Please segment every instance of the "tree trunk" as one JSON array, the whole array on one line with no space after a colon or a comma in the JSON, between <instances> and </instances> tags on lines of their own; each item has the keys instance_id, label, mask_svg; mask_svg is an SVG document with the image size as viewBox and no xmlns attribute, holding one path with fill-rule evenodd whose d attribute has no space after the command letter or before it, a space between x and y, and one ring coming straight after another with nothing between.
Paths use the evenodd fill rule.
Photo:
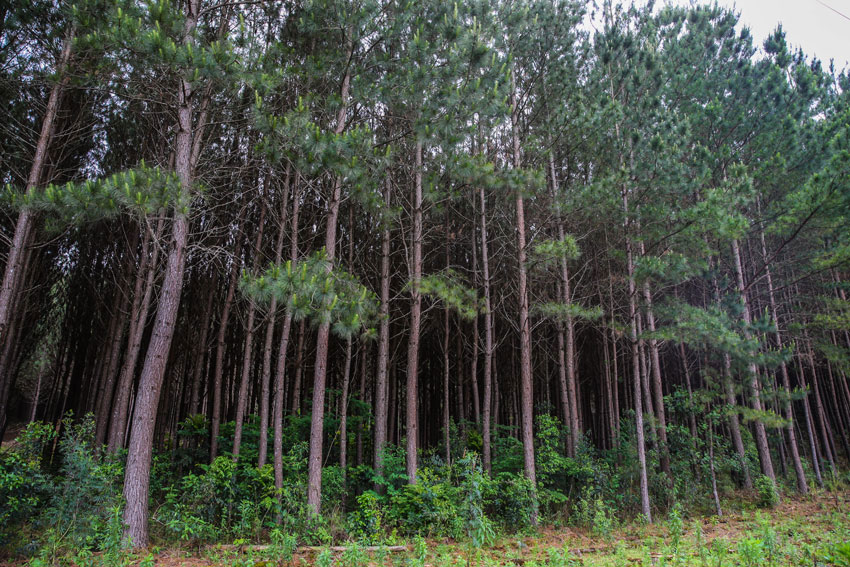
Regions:
<instances>
[{"instance_id":1,"label":"tree trunk","mask_svg":"<svg viewBox=\"0 0 850 567\"><path fill-rule=\"evenodd\" d=\"M261 468L266 464L268 443L269 411L269 400L271 377L272 354L277 304L277 298L273 293L268 311L263 357L260 402L260 433L258 453L258 467ZM285 221L287 213L291 174L291 168L287 167L283 191L280 199L281 203L279 222L279 232L275 247L275 265L281 265L285 231Z\"/></svg>"},{"instance_id":2,"label":"tree trunk","mask_svg":"<svg viewBox=\"0 0 850 567\"><path fill-rule=\"evenodd\" d=\"M422 208L423 204L422 181L422 142L417 140L415 146L413 220L411 280L411 297L410 324L407 359L406 394L406 470L409 484L416 484L418 431L418 414L417 410L418 396L418 367L422 297L419 287L422 275Z\"/></svg>"},{"instance_id":3,"label":"tree trunk","mask_svg":"<svg viewBox=\"0 0 850 567\"><path fill-rule=\"evenodd\" d=\"M582 431L578 410L578 401L576 384L575 347L575 336L574 321L572 315L568 313L563 326L559 325L558 332L560 376L565 419L565 423L569 428L569 434L567 448L568 456L573 457L578 446ZM560 274L561 280L559 288L561 292L560 299L566 307L572 303L572 294L567 257L560 257ZM550 152L548 165L550 172L552 196L555 200L559 194L559 184L556 173L554 158L554 154ZM565 241L566 233L563 220L559 217L557 221L558 235L561 242Z\"/></svg>"},{"instance_id":4,"label":"tree trunk","mask_svg":"<svg viewBox=\"0 0 850 567\"><path fill-rule=\"evenodd\" d=\"M352 341L350 336L346 341L345 359L344 363L341 394L339 402L339 415L340 423L339 427L340 443L340 465L344 487L346 483L347 469L348 429L347 425L348 417L348 403L352 361Z\"/></svg>"},{"instance_id":5,"label":"tree trunk","mask_svg":"<svg viewBox=\"0 0 850 567\"><path fill-rule=\"evenodd\" d=\"M215 297L214 291L218 278L214 276L211 280L210 288L207 290L208 298L200 319L201 323L199 342L196 354L196 358L192 373L192 386L188 410L188 415L196 415L200 412L201 390L202 377L206 366L207 343L212 315L212 308Z\"/></svg>"},{"instance_id":6,"label":"tree trunk","mask_svg":"<svg viewBox=\"0 0 850 567\"><path fill-rule=\"evenodd\" d=\"M0 288L0 344L8 344L11 335L9 331L10 323L27 266L29 255L27 251L32 236L35 212L28 208L23 208L19 214L14 233L9 249L2 284ZM26 193L32 193L41 182L48 150L53 137L55 121L62 92L70 80L70 76L63 76L62 80L53 85L48 100L33 160L27 180ZM0 432L4 431L6 426L8 397L11 390L12 372L4 372L0 377ZM74 35L73 28L67 35L56 71L58 75L64 75L71 58Z\"/></svg>"},{"instance_id":7,"label":"tree trunk","mask_svg":"<svg viewBox=\"0 0 850 567\"><path fill-rule=\"evenodd\" d=\"M239 266L243 226L246 212L244 202L239 214L239 218L235 235L234 248L228 288L222 310L217 338L216 347L215 365L212 383L212 389L213 397L211 415L210 462L214 461L218 455L218 438L220 425L222 417L223 375L227 330L240 271Z\"/></svg>"},{"instance_id":8,"label":"tree trunk","mask_svg":"<svg viewBox=\"0 0 850 567\"><path fill-rule=\"evenodd\" d=\"M185 255L188 233L188 222L184 212L178 208L174 214L172 230L173 238L152 335L139 383L135 406L135 418L131 430L123 493L126 503L123 519L126 527L124 537L133 547L145 547L148 543L148 504L153 435L159 397L172 340L182 290ZM175 168L179 178L182 192L187 196L191 190L192 104L191 99L192 85L187 79L181 79L178 91L178 129L175 142L176 148ZM197 22L200 0L189 0L186 5L186 18L183 35L186 46L193 44L192 36Z\"/></svg>"},{"instance_id":9,"label":"tree trunk","mask_svg":"<svg viewBox=\"0 0 850 567\"><path fill-rule=\"evenodd\" d=\"M383 465L382 454L387 441L388 413L389 408L388 399L389 332L390 268L390 231L386 219L382 233L381 256L379 324L379 335L377 369L375 389L374 460L375 476L380 479L383 475ZM388 210L391 203L391 179L387 173L384 186L384 206Z\"/></svg>"},{"instance_id":10,"label":"tree trunk","mask_svg":"<svg viewBox=\"0 0 850 567\"><path fill-rule=\"evenodd\" d=\"M301 395L302 389L303 364L305 344L305 320L303 319L299 322L298 338L296 346L296 354L294 366L294 373L292 389L291 411L292 415L300 415L301 411L302 401Z\"/></svg>"},{"instance_id":11,"label":"tree trunk","mask_svg":"<svg viewBox=\"0 0 850 567\"><path fill-rule=\"evenodd\" d=\"M449 309L447 306L444 310L443 362L443 435L445 464L451 465L450 414L450 362L449 349L450 327L450 316Z\"/></svg>"},{"instance_id":12,"label":"tree trunk","mask_svg":"<svg viewBox=\"0 0 850 567\"><path fill-rule=\"evenodd\" d=\"M134 289L134 301L126 352L114 398L112 402L112 419L110 425L107 449L109 453L114 453L123 447L127 428L129 406L132 386L150 306L161 246L155 244L151 258L148 257L151 240L159 240L163 229L163 223L161 219L154 235L146 234L142 249L142 255ZM140 292L144 284L144 293Z\"/></svg>"},{"instance_id":13,"label":"tree trunk","mask_svg":"<svg viewBox=\"0 0 850 567\"><path fill-rule=\"evenodd\" d=\"M105 443L108 430L109 417L121 357L121 346L130 315L131 297L119 286L115 293L115 298L112 311L113 315L110 330L110 342L108 363L105 367L98 393L95 413L96 417L95 446L100 447ZM137 239L127 249L127 259L135 257ZM135 261L128 261L128 266L125 271L129 278Z\"/></svg>"},{"instance_id":14,"label":"tree trunk","mask_svg":"<svg viewBox=\"0 0 850 567\"><path fill-rule=\"evenodd\" d=\"M521 190L516 193L516 206L518 269L518 288L520 341L521 419L521 433L522 437L525 475L532 485L534 505L531 514L531 525L537 525L537 516L536 475L533 430L533 382L531 356L531 334L529 310L528 283L526 261L526 232L524 206L524 201ZM511 83L511 119L513 150L513 168L521 169L521 162L519 132L519 110L517 106L516 86L512 74Z\"/></svg>"},{"instance_id":15,"label":"tree trunk","mask_svg":"<svg viewBox=\"0 0 850 567\"><path fill-rule=\"evenodd\" d=\"M786 431L789 447L797 481L797 489L799 493L804 495L808 493L808 487L800 456L794 428L794 420L791 393L790 380L786 364L783 360L780 364L780 373L782 380L782 386L785 391L785 398L783 402L784 417L787 421ZM765 264L765 273L772 319L776 325L775 337L777 345L780 349L784 346L779 325L779 321L771 272L769 264ZM759 233L761 246L762 256L766 263L768 259L764 231L762 228Z\"/></svg>"},{"instance_id":16,"label":"tree trunk","mask_svg":"<svg viewBox=\"0 0 850 567\"><path fill-rule=\"evenodd\" d=\"M323 321L318 328L317 335L310 434L308 464L308 490L307 505L309 512L319 515L321 507L321 481L324 411L324 404L330 325L329 321ZM328 203L325 245L328 263L328 270L332 269L335 256L337 225L341 197L342 177L337 177L333 186L333 193ZM335 134L340 135L344 129L351 75L350 65L346 69L341 88L341 104L337 117ZM352 40L347 37L349 61L354 48Z\"/></svg>"},{"instance_id":17,"label":"tree trunk","mask_svg":"<svg viewBox=\"0 0 850 567\"><path fill-rule=\"evenodd\" d=\"M732 243L733 258L735 267L737 284L743 306L743 317L745 326L744 333L745 339L750 340L750 333L749 329L752 323L747 292L744 284L742 264L738 240L734 239ZM756 418L753 423L755 431L755 438L763 474L775 482L775 476L765 427L761 420ZM760 386L758 380L758 369L755 362L750 362L748 366L750 387L753 409L759 412L763 411L760 395Z\"/></svg>"},{"instance_id":18,"label":"tree trunk","mask_svg":"<svg viewBox=\"0 0 850 567\"><path fill-rule=\"evenodd\" d=\"M482 423L482 466L487 473L491 473L492 469L491 438L491 424L492 392L493 328L493 318L491 304L490 275L486 212L486 200L483 185L478 188L481 209L480 214L482 262L482 274L484 293L484 316L485 338L483 378Z\"/></svg>"},{"instance_id":19,"label":"tree trunk","mask_svg":"<svg viewBox=\"0 0 850 567\"><path fill-rule=\"evenodd\" d=\"M234 461L238 460L241 448L243 424L248 404L248 390L250 379L253 350L254 326L256 314L256 304L253 300L249 300L249 311L246 326L246 335L240 384L237 399L237 405L232 453ZM254 258L252 273L257 273L260 261L265 219L265 201L262 202L258 230L254 250Z\"/></svg>"},{"instance_id":20,"label":"tree trunk","mask_svg":"<svg viewBox=\"0 0 850 567\"><path fill-rule=\"evenodd\" d=\"M637 292L634 274L635 271L631 238L628 234L630 224L629 220L628 193L624 187L622 193L623 210L625 215L626 245L628 280L630 335L633 381L633 389L634 407L636 422L636 439L640 476L641 510L647 521L651 524L652 520L649 496L644 434L640 358L638 347L637 310L636 306Z\"/></svg>"}]
</instances>

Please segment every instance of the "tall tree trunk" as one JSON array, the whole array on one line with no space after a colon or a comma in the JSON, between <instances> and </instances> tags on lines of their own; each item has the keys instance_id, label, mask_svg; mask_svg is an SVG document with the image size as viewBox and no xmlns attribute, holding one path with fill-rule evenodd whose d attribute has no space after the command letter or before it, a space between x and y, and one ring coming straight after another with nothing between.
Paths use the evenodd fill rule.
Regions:
<instances>
[{"instance_id":1,"label":"tall tree trunk","mask_svg":"<svg viewBox=\"0 0 850 567\"><path fill-rule=\"evenodd\" d=\"M305 321L303 318L299 324L295 356L294 371L292 390L291 411L292 415L300 415L302 404L302 388L303 364L305 345Z\"/></svg>"},{"instance_id":2,"label":"tall tree trunk","mask_svg":"<svg viewBox=\"0 0 850 567\"><path fill-rule=\"evenodd\" d=\"M234 461L238 460L241 448L243 424L248 404L248 390L250 382L251 368L253 357L254 324L256 316L256 304L253 300L249 300L249 311L246 326L246 335L240 384L237 399L237 405L232 453ZM266 207L264 199L261 208L257 236L254 248L254 259L251 273L257 273L260 261L264 228Z\"/></svg>"},{"instance_id":3,"label":"tall tree trunk","mask_svg":"<svg viewBox=\"0 0 850 567\"><path fill-rule=\"evenodd\" d=\"M818 456L817 443L812 413L809 401L809 393L808 390L803 398L804 415L808 441L811 454L812 464L815 475L816 481L820 487L824 486L823 478L821 473L820 460ZM803 354L799 352L796 358L797 362L798 378L800 385L803 389L807 389L804 371L801 359Z\"/></svg>"},{"instance_id":4,"label":"tall tree trunk","mask_svg":"<svg viewBox=\"0 0 850 567\"><path fill-rule=\"evenodd\" d=\"M274 437L273 442L273 464L276 490L282 497L283 475L283 421L285 397L284 392L287 354L292 322L292 313L287 309L284 318L278 352L278 359L275 373L274 390L273 417L272 416ZM292 205L290 251L290 259L294 264L299 257L298 244L298 238L300 203L300 181L299 174L296 170L292 190Z\"/></svg>"},{"instance_id":5,"label":"tall tree trunk","mask_svg":"<svg viewBox=\"0 0 850 567\"><path fill-rule=\"evenodd\" d=\"M127 428L131 390L141 349L143 336L148 316L158 265L160 246L155 243L151 258L148 257L151 240L159 240L164 226L161 219L153 236L147 232L142 248L142 255L134 289L134 299L125 355L112 405L112 418L110 424L107 449L109 453L114 453L123 447Z\"/></svg>"},{"instance_id":6,"label":"tall tree trunk","mask_svg":"<svg viewBox=\"0 0 850 567\"><path fill-rule=\"evenodd\" d=\"M533 430L533 383L531 353L531 329L530 325L527 268L526 234L524 202L521 190L516 193L516 221L518 264L518 283L519 317L521 362L520 367L521 393L521 434L523 446L524 466L525 475L530 482L534 493L534 504L531 513L531 524L537 525L537 514L536 475ZM513 154L513 168L521 169L521 161L519 131L519 110L517 104L516 84L512 73L511 84L511 118Z\"/></svg>"},{"instance_id":7,"label":"tall tree trunk","mask_svg":"<svg viewBox=\"0 0 850 567\"><path fill-rule=\"evenodd\" d=\"M345 486L347 478L348 421L348 402L351 376L352 358L352 340L349 336L346 341L345 359L343 371L341 396L339 406L340 432L340 466L342 474L343 486ZM354 270L354 208L352 205L349 209L348 253L347 266L349 270Z\"/></svg>"},{"instance_id":8,"label":"tall tree trunk","mask_svg":"<svg viewBox=\"0 0 850 567\"><path fill-rule=\"evenodd\" d=\"M207 366L206 363L207 344L212 316L212 308L215 297L214 289L219 278L213 275L209 289L207 290L208 298L200 319L201 323L199 341L196 353L195 362L192 372L192 386L188 410L188 415L196 415L200 412L201 390L202 377Z\"/></svg>"},{"instance_id":9,"label":"tall tree trunk","mask_svg":"<svg viewBox=\"0 0 850 567\"><path fill-rule=\"evenodd\" d=\"M794 428L794 418L792 405L790 380L786 364L783 360L780 364L780 373L782 380L782 386L785 391L785 396L783 403L784 416L787 422L786 431L789 447L797 481L797 489L799 493L804 495L808 493L808 487L800 456ZM769 264L765 264L765 273L768 290L771 316L776 325L775 337L777 345L781 350L783 346L783 341L779 327L778 313L771 272ZM759 232L762 256L765 262L768 262L768 258L763 228Z\"/></svg>"},{"instance_id":10,"label":"tall tree trunk","mask_svg":"<svg viewBox=\"0 0 850 567\"><path fill-rule=\"evenodd\" d=\"M98 393L95 413L96 417L95 444L98 448L105 443L108 430L109 415L113 397L117 375L120 368L121 345L123 341L126 327L130 318L131 296L118 286L112 311L113 315L110 327L110 341L108 361L105 367ZM131 260L135 256L137 239L127 249L128 264L125 272L129 278L132 273L135 262Z\"/></svg>"},{"instance_id":11,"label":"tall tree trunk","mask_svg":"<svg viewBox=\"0 0 850 567\"><path fill-rule=\"evenodd\" d=\"M733 257L736 275L736 280L743 307L743 316L745 327L744 336L747 340L751 339L749 329L752 323L749 304L748 295L744 284L743 271L739 246L737 239L733 239L732 244ZM760 419L756 418L753 423L755 431L755 439L763 474L775 482L775 476L768 441L764 424ZM760 395L760 385L758 379L758 369L755 362L749 362L748 367L750 391L753 409L759 412L763 410Z\"/></svg>"},{"instance_id":12,"label":"tall tree trunk","mask_svg":"<svg viewBox=\"0 0 850 567\"><path fill-rule=\"evenodd\" d=\"M9 249L2 284L0 288L0 345L10 343L10 324L23 281L29 255L27 251L32 236L35 212L27 207L20 211L14 233ZM65 72L71 58L74 35L73 28L67 35L56 71L63 79L53 85L50 92L26 186L27 193L32 193L41 182L48 150L53 137L55 121L62 93L71 79ZM0 377L0 432L4 431L6 426L8 397L11 390L12 372L4 372Z\"/></svg>"},{"instance_id":13,"label":"tall tree trunk","mask_svg":"<svg viewBox=\"0 0 850 567\"><path fill-rule=\"evenodd\" d=\"M810 339L806 336L806 357L811 373L812 396L814 400L816 417L820 428L825 457L830 466L830 469L834 476L836 469L835 458L830 437L831 435L830 427L825 412L820 390L815 361Z\"/></svg>"},{"instance_id":14,"label":"tall tree trunk","mask_svg":"<svg viewBox=\"0 0 850 567\"><path fill-rule=\"evenodd\" d=\"M443 362L443 434L445 462L447 465L451 465L450 412L450 356L449 351L450 329L450 311L447 304L444 311ZM445 251L446 270L450 269L450 248L448 236L450 231L449 220L449 216L447 213L445 230L446 234ZM462 403L460 395L456 401ZM463 419L458 413L458 420ZM460 358L457 363L460 364Z\"/></svg>"},{"instance_id":15,"label":"tall tree trunk","mask_svg":"<svg viewBox=\"0 0 850 567\"><path fill-rule=\"evenodd\" d=\"M634 272L633 245L631 237L628 233L630 225L629 216L628 194L627 189L623 187L622 194L623 209L625 217L626 245L629 305L630 333L630 338L633 380L633 394L636 423L636 439L640 476L641 510L647 521L651 523L652 519L649 496L644 433L640 359L638 347L637 294Z\"/></svg>"},{"instance_id":16,"label":"tall tree trunk","mask_svg":"<svg viewBox=\"0 0 850 567\"><path fill-rule=\"evenodd\" d=\"M329 321L324 321L318 326L315 361L308 463L308 488L307 507L313 514L319 514L321 507L321 480L324 413L324 404L330 325ZM329 271L335 258L337 225L342 187L342 178L338 176L334 182L332 195L328 203L325 242ZM335 134L339 135L344 131L351 75L351 69L348 65L342 82L340 98L342 102L337 117ZM348 45L347 49L349 62L354 48L350 33L346 31Z\"/></svg>"},{"instance_id":17,"label":"tall tree trunk","mask_svg":"<svg viewBox=\"0 0 850 567\"><path fill-rule=\"evenodd\" d=\"M389 311L390 289L390 241L391 235L387 221L383 220L384 226L382 232L380 280L379 331L377 370L375 385L374 457L373 462L376 478L383 477L383 463L382 454L387 441L388 413L389 408L388 389L389 351ZM391 179L388 172L384 184L384 206L388 211L391 203Z\"/></svg>"},{"instance_id":18,"label":"tall tree trunk","mask_svg":"<svg viewBox=\"0 0 850 567\"><path fill-rule=\"evenodd\" d=\"M649 347L652 366L652 394L655 407L655 415L658 422L657 431L660 445L661 469L667 476L672 487L673 479L670 463L670 457L667 436L666 414L664 404L658 342L653 336L649 340ZM647 311L646 315L649 332L654 335L656 328L654 314L652 307L652 295L649 284L645 282L643 286L643 293ZM643 244L640 245L643 253Z\"/></svg>"},{"instance_id":19,"label":"tall tree trunk","mask_svg":"<svg viewBox=\"0 0 850 567\"><path fill-rule=\"evenodd\" d=\"M413 221L411 272L411 295L410 324L407 359L406 394L406 470L409 484L415 484L417 471L418 417L417 407L418 401L418 368L422 296L419 288L422 275L422 238L423 234L422 221L423 194L422 189L422 142L418 139L415 143Z\"/></svg>"},{"instance_id":20,"label":"tall tree trunk","mask_svg":"<svg viewBox=\"0 0 850 567\"><path fill-rule=\"evenodd\" d=\"M753 485L742 437L741 432L738 409L736 411L737 403L736 396L732 376L732 363L731 356L727 353L723 353L723 391L727 405L733 409L728 413L730 434L741 466L742 473L744 477L744 486L747 490L752 489ZM721 303L720 290L717 277L713 275L712 280L715 304L719 307ZM710 265L713 265L713 261L710 261Z\"/></svg>"},{"instance_id":21,"label":"tall tree trunk","mask_svg":"<svg viewBox=\"0 0 850 567\"><path fill-rule=\"evenodd\" d=\"M568 456L573 457L578 446L582 430L578 409L577 384L575 358L575 327L572 315L568 312L565 322L558 327L560 378L564 408L565 423L569 428L569 433L567 449ZM560 300L567 306L572 303L572 294L567 257L560 257L560 276L561 280L559 288L561 292ZM557 199L560 193L558 180L555 167L554 154L550 152L548 165L550 171L552 198ZM563 242L566 236L563 219L559 217L557 221L558 237Z\"/></svg>"},{"instance_id":22,"label":"tall tree trunk","mask_svg":"<svg viewBox=\"0 0 850 567\"><path fill-rule=\"evenodd\" d=\"M211 428L210 447L210 462L214 461L218 455L218 439L222 413L223 381L224 359L227 345L226 341L228 325L240 272L240 258L242 239L242 232L245 219L246 209L244 202L240 211L235 237L230 276L227 292L222 309L217 337L214 372L211 386L212 390Z\"/></svg>"},{"instance_id":23,"label":"tall tree trunk","mask_svg":"<svg viewBox=\"0 0 850 567\"><path fill-rule=\"evenodd\" d=\"M492 376L493 346L493 319L491 303L490 277L486 209L486 199L483 186L478 187L481 208L480 209L481 243L482 257L482 274L484 293L484 328L485 335L483 381L482 422L482 466L487 473L492 472L491 433L492 386L493 382Z\"/></svg>"},{"instance_id":24,"label":"tall tree trunk","mask_svg":"<svg viewBox=\"0 0 850 567\"><path fill-rule=\"evenodd\" d=\"M172 340L182 291L186 247L188 234L188 221L182 209L176 208L172 224L173 240L169 254L155 322L140 380L135 405L135 418L131 430L123 493L126 503L124 512L125 538L133 547L145 547L148 543L148 509L150 470L154 429L159 397ZM186 195L190 194L192 182L191 174L192 120L192 83L184 78L180 80L178 92L178 129L175 142L176 149L175 168L180 181L181 191ZM183 33L184 43L188 46L193 44L193 34L199 13L200 0L189 0L186 4L186 16Z\"/></svg>"},{"instance_id":25,"label":"tall tree trunk","mask_svg":"<svg viewBox=\"0 0 850 567\"><path fill-rule=\"evenodd\" d=\"M258 467L261 468L266 464L268 444L269 410L269 400L271 376L273 341L277 307L277 298L273 294L269 306L267 318L265 339L263 353L263 361L261 381L260 408L260 434L258 452ZM279 216L279 232L275 247L275 265L281 265L285 231L285 221L287 213L291 174L291 168L287 167L283 190L280 198L281 206Z\"/></svg>"},{"instance_id":26,"label":"tall tree trunk","mask_svg":"<svg viewBox=\"0 0 850 567\"><path fill-rule=\"evenodd\" d=\"M361 403L366 403L366 387L369 369L368 366L368 350L365 345L361 345L360 352L360 373L358 397ZM364 446L363 442L364 422L364 417L362 414L357 421L356 436L356 461L355 466L360 466L364 464L364 458L363 454Z\"/></svg>"},{"instance_id":27,"label":"tall tree trunk","mask_svg":"<svg viewBox=\"0 0 850 567\"><path fill-rule=\"evenodd\" d=\"M350 384L353 351L351 337L347 337L346 342L345 357L343 369L341 395L339 401L339 418L340 422L339 427L340 443L339 452L340 466L342 474L343 486L345 486L347 478L348 442L348 403Z\"/></svg>"}]
</instances>

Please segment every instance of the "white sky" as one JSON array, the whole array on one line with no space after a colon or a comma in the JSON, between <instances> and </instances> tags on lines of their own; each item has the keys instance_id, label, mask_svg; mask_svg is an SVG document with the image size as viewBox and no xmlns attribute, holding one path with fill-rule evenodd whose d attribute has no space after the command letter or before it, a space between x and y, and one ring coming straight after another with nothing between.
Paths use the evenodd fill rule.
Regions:
<instances>
[{"instance_id":1,"label":"white sky","mask_svg":"<svg viewBox=\"0 0 850 567\"><path fill-rule=\"evenodd\" d=\"M749 27L752 33L755 45L760 48L765 38L781 23L786 35L786 41L794 48L799 46L810 59L815 55L828 69L829 60L834 58L836 70L847 67L850 60L850 0L717 0L721 6L732 8L740 14L739 23ZM690 5L690 0L673 0L673 4ZM701 0L697 3L707 3Z\"/></svg>"}]
</instances>

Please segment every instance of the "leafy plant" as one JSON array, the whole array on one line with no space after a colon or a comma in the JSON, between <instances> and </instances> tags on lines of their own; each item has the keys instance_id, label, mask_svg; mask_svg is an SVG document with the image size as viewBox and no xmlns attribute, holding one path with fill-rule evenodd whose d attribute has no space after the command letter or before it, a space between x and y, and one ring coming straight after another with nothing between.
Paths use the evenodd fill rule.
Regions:
<instances>
[{"instance_id":1,"label":"leafy plant","mask_svg":"<svg viewBox=\"0 0 850 567\"><path fill-rule=\"evenodd\" d=\"M358 508L350 514L348 519L349 533L358 540L373 545L379 543L383 536L383 531L382 520L383 516L378 495L372 491L366 491L357 497Z\"/></svg>"},{"instance_id":2,"label":"leafy plant","mask_svg":"<svg viewBox=\"0 0 850 567\"><path fill-rule=\"evenodd\" d=\"M760 475L755 479L754 486L758 496L758 505L764 508L774 508L779 504L780 498L777 486L773 480L764 475Z\"/></svg>"}]
</instances>

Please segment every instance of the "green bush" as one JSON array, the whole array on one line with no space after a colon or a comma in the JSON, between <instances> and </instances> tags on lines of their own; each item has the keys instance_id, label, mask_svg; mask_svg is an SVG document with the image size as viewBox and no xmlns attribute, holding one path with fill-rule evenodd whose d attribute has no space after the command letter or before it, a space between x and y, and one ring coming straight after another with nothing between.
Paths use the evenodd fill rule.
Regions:
<instances>
[{"instance_id":1,"label":"green bush","mask_svg":"<svg viewBox=\"0 0 850 567\"><path fill-rule=\"evenodd\" d=\"M372 491L365 491L357 497L357 509L353 512L349 514L348 521L349 534L357 540L372 545L379 544L383 537L383 516L378 495Z\"/></svg>"},{"instance_id":2,"label":"green bush","mask_svg":"<svg viewBox=\"0 0 850 567\"><path fill-rule=\"evenodd\" d=\"M55 432L52 426L38 422L29 425L19 437L13 447L0 452L0 543L5 543L9 536L16 532L16 527L36 512L50 494L50 480L41 470L43 450L46 444L53 439Z\"/></svg>"},{"instance_id":3,"label":"green bush","mask_svg":"<svg viewBox=\"0 0 850 567\"><path fill-rule=\"evenodd\" d=\"M765 475L759 475L755 480L754 486L758 496L758 506L765 508L772 508L778 505L780 500L778 489L774 481Z\"/></svg>"},{"instance_id":4,"label":"green bush","mask_svg":"<svg viewBox=\"0 0 850 567\"><path fill-rule=\"evenodd\" d=\"M119 515L123 502L121 491L124 470L122 463L112 456L104 455L102 448L94 446L95 423L92 416L88 415L79 423L73 423L70 416L63 421L63 432L59 444L61 459L60 474L52 484L49 503L42 513L39 523L62 527L66 545L72 548L102 549L115 539L114 516Z\"/></svg>"},{"instance_id":5,"label":"green bush","mask_svg":"<svg viewBox=\"0 0 850 567\"><path fill-rule=\"evenodd\" d=\"M166 491L165 502L157 513L157 518L171 535L185 541L212 541L225 534L234 534L243 538L257 537L266 527L272 527L279 510L279 504L275 494L273 473L270 464L260 469L252 463L235 462L228 456L220 456L212 464L196 466L199 472L186 475Z\"/></svg>"},{"instance_id":6,"label":"green bush","mask_svg":"<svg viewBox=\"0 0 850 567\"><path fill-rule=\"evenodd\" d=\"M496 477L497 493L494 504L497 516L503 521L505 525L514 529L523 529L530 526L533 512L536 505L534 486L522 473L513 474L509 473L501 473Z\"/></svg>"},{"instance_id":7,"label":"green bush","mask_svg":"<svg viewBox=\"0 0 850 567\"><path fill-rule=\"evenodd\" d=\"M389 514L391 519L403 532L411 534L423 534L447 536L457 538L463 534L463 524L458 508L459 498L458 489L445 478L441 478L433 468L424 467L419 469L416 484L409 484L390 492Z\"/></svg>"}]
</instances>

